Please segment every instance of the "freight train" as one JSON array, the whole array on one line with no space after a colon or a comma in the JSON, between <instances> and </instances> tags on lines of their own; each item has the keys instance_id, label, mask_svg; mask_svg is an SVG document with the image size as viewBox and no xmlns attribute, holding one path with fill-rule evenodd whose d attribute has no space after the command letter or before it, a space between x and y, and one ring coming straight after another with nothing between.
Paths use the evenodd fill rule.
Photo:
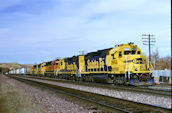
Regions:
<instances>
[{"instance_id":1,"label":"freight train","mask_svg":"<svg viewBox=\"0 0 172 113\"><path fill-rule=\"evenodd\" d=\"M116 45L112 48L105 49L96 51L97 52L91 52L84 55L80 55L67 58L59 59L53 61L47 62L42 63L37 65L33 65L31 69L31 73L29 74L40 76L49 76L59 78L76 80L92 82L101 82L117 84L121 84L140 85L153 85L154 83L154 77L152 76L151 69L151 65L148 64L148 61L145 55L143 55L141 51L138 47L138 46L133 43L127 43L129 44L124 44Z\"/></svg>"}]
</instances>

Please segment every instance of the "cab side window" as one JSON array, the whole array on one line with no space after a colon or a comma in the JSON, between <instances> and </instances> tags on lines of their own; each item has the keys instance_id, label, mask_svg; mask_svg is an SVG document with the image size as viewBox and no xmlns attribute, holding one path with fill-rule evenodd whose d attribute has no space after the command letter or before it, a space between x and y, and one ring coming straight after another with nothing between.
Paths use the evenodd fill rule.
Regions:
<instances>
[{"instance_id":1,"label":"cab side window","mask_svg":"<svg viewBox=\"0 0 172 113\"><path fill-rule=\"evenodd\" d=\"M141 54L140 50L139 52L138 50L137 54Z\"/></svg>"},{"instance_id":2,"label":"cab side window","mask_svg":"<svg viewBox=\"0 0 172 113\"><path fill-rule=\"evenodd\" d=\"M114 54L111 55L113 60L114 58L115 60Z\"/></svg>"},{"instance_id":3,"label":"cab side window","mask_svg":"<svg viewBox=\"0 0 172 113\"><path fill-rule=\"evenodd\" d=\"M122 52L119 52L119 57L122 57Z\"/></svg>"}]
</instances>

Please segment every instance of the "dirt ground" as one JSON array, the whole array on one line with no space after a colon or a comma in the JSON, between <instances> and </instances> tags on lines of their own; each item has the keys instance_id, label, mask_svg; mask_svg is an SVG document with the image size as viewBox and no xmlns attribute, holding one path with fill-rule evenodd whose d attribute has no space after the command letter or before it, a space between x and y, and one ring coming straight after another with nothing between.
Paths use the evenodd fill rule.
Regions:
<instances>
[{"instance_id":1,"label":"dirt ground","mask_svg":"<svg viewBox=\"0 0 172 113\"><path fill-rule=\"evenodd\" d=\"M2 75L0 75L0 113L43 113L43 112L39 106L40 105L38 105L34 103L28 98L27 97L20 89L15 88L15 86L13 86L13 84L8 81L8 78L7 78Z\"/></svg>"}]
</instances>

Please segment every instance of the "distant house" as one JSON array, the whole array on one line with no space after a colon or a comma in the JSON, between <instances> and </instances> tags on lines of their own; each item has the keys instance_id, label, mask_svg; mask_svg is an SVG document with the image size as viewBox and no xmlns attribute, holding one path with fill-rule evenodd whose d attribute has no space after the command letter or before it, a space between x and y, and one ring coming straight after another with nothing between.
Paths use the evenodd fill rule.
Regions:
<instances>
[{"instance_id":1,"label":"distant house","mask_svg":"<svg viewBox=\"0 0 172 113\"><path fill-rule=\"evenodd\" d=\"M153 70L152 72L155 77L165 76L170 77L171 75L171 70Z\"/></svg>"},{"instance_id":2,"label":"distant house","mask_svg":"<svg viewBox=\"0 0 172 113\"><path fill-rule=\"evenodd\" d=\"M170 78L171 76L171 70L154 70L152 71L154 78L155 76L155 80L157 80L158 77L158 81L161 82L167 82L165 83L169 82L170 84L171 80Z\"/></svg>"}]
</instances>

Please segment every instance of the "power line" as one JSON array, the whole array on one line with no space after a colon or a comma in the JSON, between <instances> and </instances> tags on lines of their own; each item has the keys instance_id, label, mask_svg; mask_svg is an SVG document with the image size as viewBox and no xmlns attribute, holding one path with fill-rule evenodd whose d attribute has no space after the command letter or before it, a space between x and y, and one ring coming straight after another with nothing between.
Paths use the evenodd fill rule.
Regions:
<instances>
[{"instance_id":1,"label":"power line","mask_svg":"<svg viewBox=\"0 0 172 113\"><path fill-rule=\"evenodd\" d=\"M156 35L146 34L142 34L142 36L145 36L149 38L141 38L145 40L141 41L143 42L143 45L148 45L149 49L149 69L150 69L151 55L151 46L155 45L153 43L157 42L155 40L155 38L151 38L155 36Z\"/></svg>"}]
</instances>

